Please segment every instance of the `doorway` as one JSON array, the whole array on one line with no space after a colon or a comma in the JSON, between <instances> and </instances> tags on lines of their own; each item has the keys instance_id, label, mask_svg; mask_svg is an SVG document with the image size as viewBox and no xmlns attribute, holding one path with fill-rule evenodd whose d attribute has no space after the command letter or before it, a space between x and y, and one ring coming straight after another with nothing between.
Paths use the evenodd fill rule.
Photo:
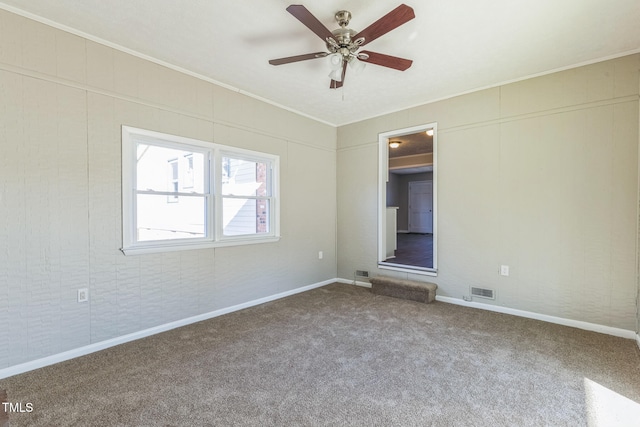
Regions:
<instances>
[{"instance_id":1,"label":"doorway","mask_svg":"<svg viewBox=\"0 0 640 427\"><path fill-rule=\"evenodd\" d=\"M433 215L432 211L433 203L432 190L433 184L431 180L428 181L413 181L409 182L408 213L408 225L409 233L416 233L429 234L433 233Z\"/></svg>"},{"instance_id":2,"label":"doorway","mask_svg":"<svg viewBox=\"0 0 640 427\"><path fill-rule=\"evenodd\" d=\"M436 157L437 123L430 124L379 134L379 201L378 262L379 268L412 272L418 274L437 275L437 253L436 248L437 238Z\"/></svg>"}]
</instances>

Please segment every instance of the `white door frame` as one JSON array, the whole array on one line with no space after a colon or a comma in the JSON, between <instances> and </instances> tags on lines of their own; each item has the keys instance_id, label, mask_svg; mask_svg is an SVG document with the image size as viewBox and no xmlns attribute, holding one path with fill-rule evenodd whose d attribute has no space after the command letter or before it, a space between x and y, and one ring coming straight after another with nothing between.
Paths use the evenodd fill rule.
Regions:
<instances>
[{"instance_id":1,"label":"white door frame","mask_svg":"<svg viewBox=\"0 0 640 427\"><path fill-rule=\"evenodd\" d=\"M437 122L433 122L422 125L380 133L378 137L379 152L378 197L378 267L382 269L386 269L436 276L437 274ZM419 267L400 267L396 264L392 266L385 265L386 253L386 185L388 181L389 172L388 167L388 144L390 139L427 130L432 128L434 132L433 137L433 268L427 269Z\"/></svg>"}]
</instances>

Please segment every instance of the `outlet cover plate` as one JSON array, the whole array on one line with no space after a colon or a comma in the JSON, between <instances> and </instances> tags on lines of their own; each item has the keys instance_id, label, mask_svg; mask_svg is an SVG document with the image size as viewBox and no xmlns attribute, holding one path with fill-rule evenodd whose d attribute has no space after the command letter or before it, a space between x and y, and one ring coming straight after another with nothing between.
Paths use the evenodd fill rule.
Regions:
<instances>
[{"instance_id":1,"label":"outlet cover plate","mask_svg":"<svg viewBox=\"0 0 640 427\"><path fill-rule=\"evenodd\" d=\"M88 288L81 288L83 289L78 289L77 294L77 301L80 302L87 302L89 297L89 293Z\"/></svg>"}]
</instances>

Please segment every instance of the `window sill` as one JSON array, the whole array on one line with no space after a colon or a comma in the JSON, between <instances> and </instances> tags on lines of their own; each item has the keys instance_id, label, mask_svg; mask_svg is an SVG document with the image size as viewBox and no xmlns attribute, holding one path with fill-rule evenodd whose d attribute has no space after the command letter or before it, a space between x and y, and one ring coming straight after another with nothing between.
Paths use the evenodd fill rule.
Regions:
<instances>
[{"instance_id":1,"label":"window sill","mask_svg":"<svg viewBox=\"0 0 640 427\"><path fill-rule=\"evenodd\" d=\"M247 245L278 242L281 238L278 236L268 236L270 237L256 238L246 238L226 239L214 242L201 242L166 245L149 245L133 246L119 249L127 256L134 255L169 252L190 250L203 249L207 249L223 247Z\"/></svg>"}]
</instances>

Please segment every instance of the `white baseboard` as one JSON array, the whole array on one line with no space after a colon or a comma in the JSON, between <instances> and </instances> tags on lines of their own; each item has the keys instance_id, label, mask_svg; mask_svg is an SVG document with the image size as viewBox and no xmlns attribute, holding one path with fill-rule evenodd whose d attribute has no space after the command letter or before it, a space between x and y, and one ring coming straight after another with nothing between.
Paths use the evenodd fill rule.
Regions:
<instances>
[{"instance_id":1,"label":"white baseboard","mask_svg":"<svg viewBox=\"0 0 640 427\"><path fill-rule=\"evenodd\" d=\"M630 339L636 339L638 345L640 348L640 335L635 333L634 331L617 328L586 322L547 315L499 306L475 302L471 302L460 299L436 295L436 300L448 303L470 307L528 318L534 319L577 328ZM360 282L354 283L354 280L340 279L336 279L339 283L352 284L371 288L371 283Z\"/></svg>"},{"instance_id":2,"label":"white baseboard","mask_svg":"<svg viewBox=\"0 0 640 427\"><path fill-rule=\"evenodd\" d=\"M638 334L636 334L636 342L640 350L640 333Z\"/></svg>"},{"instance_id":3,"label":"white baseboard","mask_svg":"<svg viewBox=\"0 0 640 427\"><path fill-rule=\"evenodd\" d=\"M108 348L125 343L198 322L275 300L320 287L331 283L335 283L338 279L332 279L287 291L229 307L168 323L136 332L107 340L74 349L46 357L1 369L0 370L0 379L16 375L47 366L96 352Z\"/></svg>"},{"instance_id":4,"label":"white baseboard","mask_svg":"<svg viewBox=\"0 0 640 427\"><path fill-rule=\"evenodd\" d=\"M563 318L499 306L475 302L471 302L456 298L442 296L436 295L436 300L448 303L487 310L507 314L549 322L562 325L601 333L631 339L637 338L640 347L640 340L634 331L581 321Z\"/></svg>"},{"instance_id":5,"label":"white baseboard","mask_svg":"<svg viewBox=\"0 0 640 427\"><path fill-rule=\"evenodd\" d=\"M358 281L343 279L338 278L334 280L337 282L345 284L350 284L363 287L370 288L371 288L371 283L367 282Z\"/></svg>"},{"instance_id":6,"label":"white baseboard","mask_svg":"<svg viewBox=\"0 0 640 427\"><path fill-rule=\"evenodd\" d=\"M89 354L118 345L212 318L310 290L336 282L370 288L370 283L339 278L335 278L240 304L172 322L85 346L6 368L0 370L0 379L6 378L40 368ZM585 322L545 315L531 312L475 302L469 302L455 298L440 296L436 296L436 300L444 302L540 320L621 337L635 340L640 348L640 335L632 331Z\"/></svg>"}]
</instances>

